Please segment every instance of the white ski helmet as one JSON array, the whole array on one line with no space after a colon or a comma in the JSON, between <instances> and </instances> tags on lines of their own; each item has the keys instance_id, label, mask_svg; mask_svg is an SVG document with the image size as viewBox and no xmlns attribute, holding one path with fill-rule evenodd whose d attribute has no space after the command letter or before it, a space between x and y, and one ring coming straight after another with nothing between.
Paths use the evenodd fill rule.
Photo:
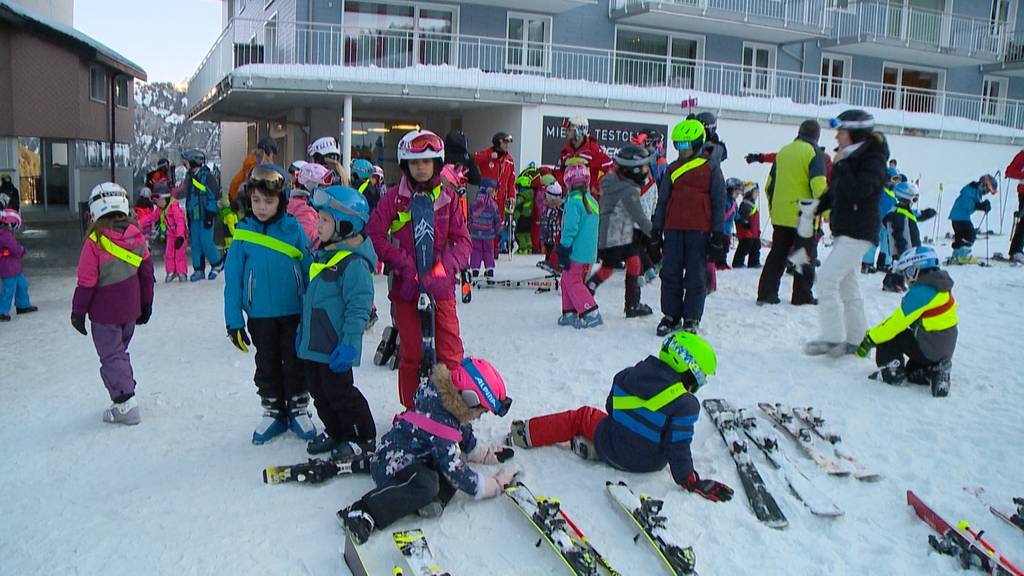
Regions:
<instances>
[{"instance_id":1,"label":"white ski helmet","mask_svg":"<svg viewBox=\"0 0 1024 576\"><path fill-rule=\"evenodd\" d=\"M111 182L104 182L94 187L91 192L89 198L89 208L93 221L97 221L102 217L108 214L116 212L121 213L127 216L131 213L131 209L127 191L118 184Z\"/></svg>"},{"instance_id":2,"label":"white ski helmet","mask_svg":"<svg viewBox=\"0 0 1024 576\"><path fill-rule=\"evenodd\" d=\"M587 118L581 115L576 115L567 120L565 128L575 128L579 137L585 136L589 134L589 122Z\"/></svg>"},{"instance_id":3,"label":"white ski helmet","mask_svg":"<svg viewBox=\"0 0 1024 576\"><path fill-rule=\"evenodd\" d=\"M445 149L444 142L438 135L428 130L415 130L408 133L399 141L397 155L399 162L414 159L438 159L443 162Z\"/></svg>"},{"instance_id":4,"label":"white ski helmet","mask_svg":"<svg viewBox=\"0 0 1024 576\"><path fill-rule=\"evenodd\" d=\"M340 149L335 139L329 136L316 139L307 149L307 154L309 157L313 157L318 154L322 156L332 154L340 156Z\"/></svg>"}]
</instances>

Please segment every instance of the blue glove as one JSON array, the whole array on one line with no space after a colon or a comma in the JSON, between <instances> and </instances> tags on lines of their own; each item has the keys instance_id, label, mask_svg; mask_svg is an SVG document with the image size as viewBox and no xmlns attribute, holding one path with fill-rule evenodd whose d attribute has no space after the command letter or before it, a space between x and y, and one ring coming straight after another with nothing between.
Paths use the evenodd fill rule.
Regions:
<instances>
[{"instance_id":1,"label":"blue glove","mask_svg":"<svg viewBox=\"0 0 1024 576\"><path fill-rule=\"evenodd\" d=\"M564 271L569 269L571 264L570 256L571 254L571 248L560 243L556 248L556 252L560 269Z\"/></svg>"},{"instance_id":2,"label":"blue glove","mask_svg":"<svg viewBox=\"0 0 1024 576\"><path fill-rule=\"evenodd\" d=\"M330 355L329 367L332 372L341 373L351 370L354 361L356 357L357 351L352 346L345 344L339 344Z\"/></svg>"}]
</instances>

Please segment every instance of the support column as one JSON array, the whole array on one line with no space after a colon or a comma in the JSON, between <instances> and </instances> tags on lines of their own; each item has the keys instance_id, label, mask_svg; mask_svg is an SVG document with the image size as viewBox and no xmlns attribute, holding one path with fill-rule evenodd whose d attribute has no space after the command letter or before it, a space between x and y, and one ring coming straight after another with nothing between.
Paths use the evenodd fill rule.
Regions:
<instances>
[{"instance_id":1,"label":"support column","mask_svg":"<svg viewBox=\"0 0 1024 576\"><path fill-rule=\"evenodd\" d=\"M347 94L344 98L343 111L343 132L342 147L343 165L346 172L350 175L352 156L351 152L353 123L352 112L352 96Z\"/></svg>"}]
</instances>

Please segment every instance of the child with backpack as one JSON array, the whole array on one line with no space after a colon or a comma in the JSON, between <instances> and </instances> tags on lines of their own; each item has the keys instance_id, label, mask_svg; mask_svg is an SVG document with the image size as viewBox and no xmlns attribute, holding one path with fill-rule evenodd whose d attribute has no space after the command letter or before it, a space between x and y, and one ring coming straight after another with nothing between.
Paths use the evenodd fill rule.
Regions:
<instances>
[{"instance_id":1,"label":"child with backpack","mask_svg":"<svg viewBox=\"0 0 1024 576\"><path fill-rule=\"evenodd\" d=\"M285 211L287 202L284 177L269 165L257 165L250 173L247 184L248 216L237 224L233 243L226 254L224 309L228 340L242 352L247 354L250 343L256 348L254 379L263 409L263 415L252 435L252 444L261 445L291 428L302 440L311 440L317 435L307 407L309 400L302 361L296 355L296 337L311 260L306 248L308 241L297 220Z\"/></svg>"},{"instance_id":2,"label":"child with backpack","mask_svg":"<svg viewBox=\"0 0 1024 576\"><path fill-rule=\"evenodd\" d=\"M146 324L151 317L155 281L152 261L146 240L133 215L127 192L118 183L106 182L95 186L89 196L89 207L93 222L88 231L81 251L77 269L77 284L72 301L71 324L82 336L89 335L85 323L87 316L91 321L92 339L101 362L100 375L113 403L103 414L103 422L130 425L138 424L141 419L135 392L136 386L128 350L136 326Z\"/></svg>"},{"instance_id":3,"label":"child with backpack","mask_svg":"<svg viewBox=\"0 0 1024 576\"><path fill-rule=\"evenodd\" d=\"M590 192L590 171L585 161L568 161L562 179L569 191L564 207L561 238L557 248L558 263L561 270L562 313L557 323L562 326L571 326L582 329L600 326L603 322L595 299L584 283L590 267L596 262L599 226L599 205Z\"/></svg>"},{"instance_id":4,"label":"child with backpack","mask_svg":"<svg viewBox=\"0 0 1024 576\"><path fill-rule=\"evenodd\" d=\"M22 220L19 212L11 208L0 209L0 279L2 279L2 295L0 295L0 322L7 322L11 321L10 308L13 300L18 315L26 314L37 311L37 307L32 305L30 299L28 291L29 284L23 273L21 261L26 252L25 248L16 241L15 233L21 226Z\"/></svg>"}]
</instances>

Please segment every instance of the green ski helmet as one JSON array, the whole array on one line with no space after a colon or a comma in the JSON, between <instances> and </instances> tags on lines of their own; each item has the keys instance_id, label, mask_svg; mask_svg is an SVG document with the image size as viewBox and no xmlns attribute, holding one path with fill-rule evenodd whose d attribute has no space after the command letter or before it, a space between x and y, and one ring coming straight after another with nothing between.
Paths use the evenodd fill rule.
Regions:
<instances>
[{"instance_id":1,"label":"green ski helmet","mask_svg":"<svg viewBox=\"0 0 1024 576\"><path fill-rule=\"evenodd\" d=\"M715 373L717 365L717 360L715 352L709 343L698 335L684 331L679 331L670 335L663 341L658 358L672 368L682 376L689 372L692 376L694 381L688 383L687 379L682 380L690 393L694 393L706 384L707 377Z\"/></svg>"},{"instance_id":2,"label":"green ski helmet","mask_svg":"<svg viewBox=\"0 0 1024 576\"><path fill-rule=\"evenodd\" d=\"M675 125L671 133L673 144L678 152L687 152L691 150L698 150L703 147L706 136L706 132L703 124L698 119L690 119L682 121Z\"/></svg>"}]
</instances>

